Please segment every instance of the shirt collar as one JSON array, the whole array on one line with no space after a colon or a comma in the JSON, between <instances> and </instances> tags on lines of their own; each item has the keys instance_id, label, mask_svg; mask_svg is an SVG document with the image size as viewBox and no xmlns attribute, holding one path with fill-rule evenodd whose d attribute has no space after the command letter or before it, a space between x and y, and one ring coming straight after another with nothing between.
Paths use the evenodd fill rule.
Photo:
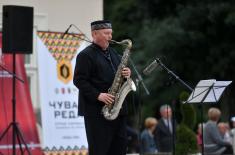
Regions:
<instances>
[{"instance_id":1,"label":"shirt collar","mask_svg":"<svg viewBox=\"0 0 235 155\"><path fill-rule=\"evenodd\" d=\"M100 50L105 53L107 53L109 50L109 46L105 49L107 50L104 50L97 44L93 42L92 45Z\"/></svg>"}]
</instances>

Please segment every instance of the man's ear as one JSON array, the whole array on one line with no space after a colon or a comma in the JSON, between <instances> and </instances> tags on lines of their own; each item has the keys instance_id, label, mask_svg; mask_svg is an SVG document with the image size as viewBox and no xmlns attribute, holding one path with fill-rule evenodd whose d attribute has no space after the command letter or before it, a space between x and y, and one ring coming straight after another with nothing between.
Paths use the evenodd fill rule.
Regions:
<instances>
[{"instance_id":1,"label":"man's ear","mask_svg":"<svg viewBox=\"0 0 235 155\"><path fill-rule=\"evenodd\" d=\"M91 33L92 37L96 36L95 35L95 33L94 29Z\"/></svg>"}]
</instances>

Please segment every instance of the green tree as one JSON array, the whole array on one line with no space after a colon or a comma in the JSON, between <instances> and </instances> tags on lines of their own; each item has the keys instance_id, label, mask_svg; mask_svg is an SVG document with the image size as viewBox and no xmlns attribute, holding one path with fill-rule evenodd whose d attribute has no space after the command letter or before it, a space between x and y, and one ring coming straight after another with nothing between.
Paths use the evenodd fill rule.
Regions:
<instances>
[{"instance_id":1,"label":"green tree","mask_svg":"<svg viewBox=\"0 0 235 155\"><path fill-rule=\"evenodd\" d=\"M189 96L190 95L186 92L182 92L180 95L181 111L183 118L181 122L177 128L176 137L176 155L187 155L190 153L196 153L198 152L196 135L193 131L194 128L196 124L196 113L194 108L192 104L183 104L184 100L185 102Z\"/></svg>"},{"instance_id":2,"label":"green tree","mask_svg":"<svg viewBox=\"0 0 235 155\"><path fill-rule=\"evenodd\" d=\"M104 0L104 15L106 19L112 20L114 32L113 37L118 40L126 38L131 38L133 42L132 56L139 70L142 71L146 65L152 61L154 57L160 57L164 63L178 75L193 87L199 80L204 79L231 80L235 79L235 46L234 42L235 38L235 0L192 0L188 1L184 0L154 0L150 1L132 0ZM145 113L155 113L156 109L160 104L169 103L174 99L178 99L178 93L184 90L189 91L178 83L173 85L166 72L158 68L151 76L144 76L144 79L151 92L151 96L144 96L144 105ZM235 86L233 83L227 90L218 105L226 115L222 116L226 119L231 115L235 115Z\"/></svg>"}]
</instances>

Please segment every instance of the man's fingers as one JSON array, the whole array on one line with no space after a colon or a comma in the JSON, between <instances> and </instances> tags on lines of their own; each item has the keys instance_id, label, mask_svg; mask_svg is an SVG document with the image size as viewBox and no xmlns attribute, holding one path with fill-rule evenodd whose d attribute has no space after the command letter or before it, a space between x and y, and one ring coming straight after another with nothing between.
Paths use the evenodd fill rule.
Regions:
<instances>
[{"instance_id":1,"label":"man's fingers","mask_svg":"<svg viewBox=\"0 0 235 155\"><path fill-rule=\"evenodd\" d=\"M110 94L107 94L107 96L113 99L114 99L114 96Z\"/></svg>"},{"instance_id":2,"label":"man's fingers","mask_svg":"<svg viewBox=\"0 0 235 155\"><path fill-rule=\"evenodd\" d=\"M123 67L122 72L129 72L130 70L126 68L124 68Z\"/></svg>"},{"instance_id":3,"label":"man's fingers","mask_svg":"<svg viewBox=\"0 0 235 155\"><path fill-rule=\"evenodd\" d=\"M129 71L122 71L122 74L129 74Z\"/></svg>"},{"instance_id":4,"label":"man's fingers","mask_svg":"<svg viewBox=\"0 0 235 155\"><path fill-rule=\"evenodd\" d=\"M123 68L122 71L122 75L126 78L130 77L131 72L129 68Z\"/></svg>"},{"instance_id":5,"label":"man's fingers","mask_svg":"<svg viewBox=\"0 0 235 155\"><path fill-rule=\"evenodd\" d=\"M102 93L98 96L98 100L106 104L112 104L114 101L115 97L113 95L106 93Z\"/></svg>"},{"instance_id":6,"label":"man's fingers","mask_svg":"<svg viewBox=\"0 0 235 155\"><path fill-rule=\"evenodd\" d=\"M121 70L128 71L130 69L126 67L125 67Z\"/></svg>"},{"instance_id":7,"label":"man's fingers","mask_svg":"<svg viewBox=\"0 0 235 155\"><path fill-rule=\"evenodd\" d=\"M106 101L107 104L112 104L114 101L114 97L113 96L111 97L107 96Z\"/></svg>"}]
</instances>

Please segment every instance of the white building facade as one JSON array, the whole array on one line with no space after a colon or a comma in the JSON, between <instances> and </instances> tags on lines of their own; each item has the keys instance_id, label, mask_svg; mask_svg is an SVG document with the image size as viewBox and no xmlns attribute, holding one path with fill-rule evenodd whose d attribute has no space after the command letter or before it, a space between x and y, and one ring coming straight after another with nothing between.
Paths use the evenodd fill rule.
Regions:
<instances>
[{"instance_id":1,"label":"white building facade","mask_svg":"<svg viewBox=\"0 0 235 155\"><path fill-rule=\"evenodd\" d=\"M90 23L95 20L103 19L103 0L0 0L0 30L2 27L2 5L10 5L29 6L34 8L34 29L33 54L29 55L25 55L25 65L29 83L32 101L35 112L40 111L39 92L38 83L38 75L37 56L37 52L35 47L36 39L36 31L42 31L63 32L67 29L70 24L74 24L89 38L91 38L90 27ZM71 28L70 32L79 33L76 29Z\"/></svg>"}]
</instances>

